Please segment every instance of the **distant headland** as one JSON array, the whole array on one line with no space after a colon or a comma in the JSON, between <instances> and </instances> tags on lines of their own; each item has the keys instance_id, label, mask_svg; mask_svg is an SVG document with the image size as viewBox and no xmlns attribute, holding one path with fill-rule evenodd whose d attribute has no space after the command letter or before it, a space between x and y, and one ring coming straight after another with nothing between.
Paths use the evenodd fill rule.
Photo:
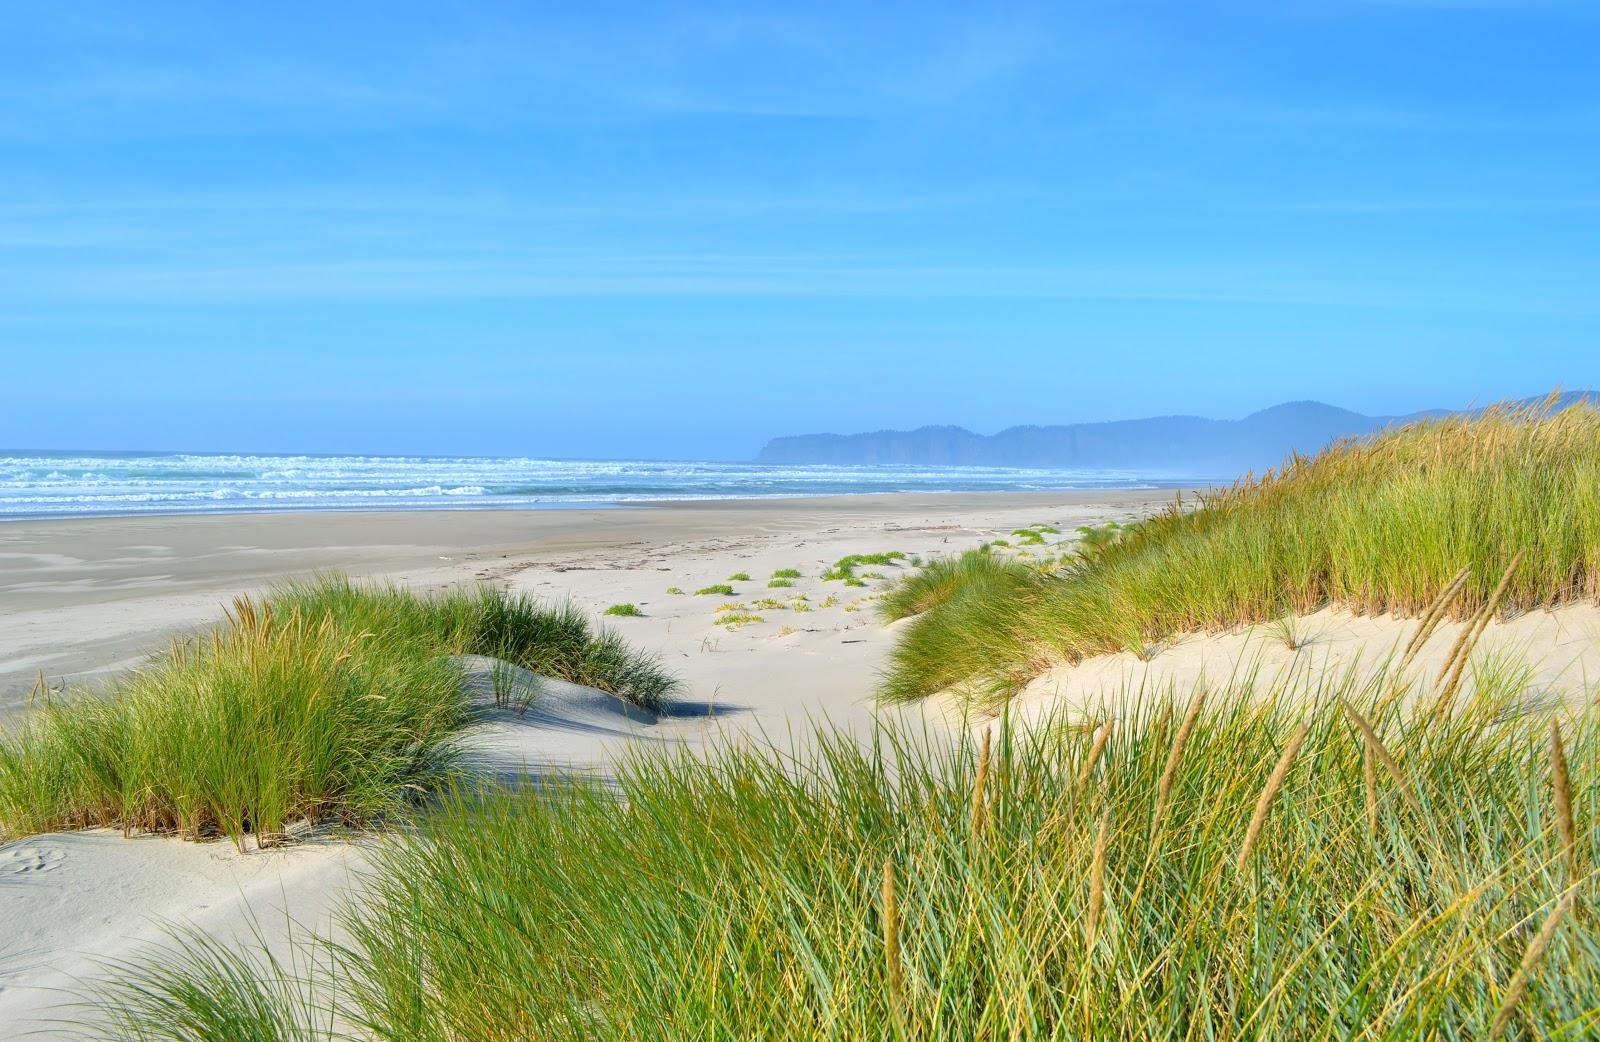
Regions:
<instances>
[{"instance_id":1,"label":"distant headland","mask_svg":"<svg viewBox=\"0 0 1600 1042\"><path fill-rule=\"evenodd\" d=\"M1372 434L1396 424L1447 414L1449 410L1426 410L1406 415L1370 416L1316 401L1295 401L1264 409L1234 421L1179 415L1106 422L1014 427L986 436L955 426L927 426L907 431L886 430L854 434L812 434L772 438L761 450L756 461L767 464L895 464L969 466L1027 466L1152 469L1198 473L1232 473L1278 465L1290 452L1313 453L1340 438ZM1589 392L1568 392L1555 402L1558 409L1584 397Z\"/></svg>"}]
</instances>

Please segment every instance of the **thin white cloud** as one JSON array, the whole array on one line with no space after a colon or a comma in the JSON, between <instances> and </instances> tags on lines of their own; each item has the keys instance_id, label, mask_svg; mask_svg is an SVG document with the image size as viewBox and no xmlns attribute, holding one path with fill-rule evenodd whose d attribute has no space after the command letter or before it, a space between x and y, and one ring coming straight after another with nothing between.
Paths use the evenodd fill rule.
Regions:
<instances>
[{"instance_id":1,"label":"thin white cloud","mask_svg":"<svg viewBox=\"0 0 1600 1042\"><path fill-rule=\"evenodd\" d=\"M19 300L68 299L115 302L373 299L504 299L636 297L1033 300L1062 302L1151 303L1429 311L1443 313L1596 316L1600 308L1586 288L1518 284L1406 283L1379 272L1366 281L1251 268L1117 268L1089 265L937 265L863 261L849 256L631 255L579 255L493 260L432 260L346 259L336 261L74 268L63 272L0 267L0 284Z\"/></svg>"}]
</instances>

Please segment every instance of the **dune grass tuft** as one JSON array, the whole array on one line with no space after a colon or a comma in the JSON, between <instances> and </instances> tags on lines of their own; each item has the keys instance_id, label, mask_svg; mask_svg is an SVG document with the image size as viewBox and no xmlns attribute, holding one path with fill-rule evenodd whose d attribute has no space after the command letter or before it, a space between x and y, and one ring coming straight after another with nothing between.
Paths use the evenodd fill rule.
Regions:
<instances>
[{"instance_id":1,"label":"dune grass tuft","mask_svg":"<svg viewBox=\"0 0 1600 1042\"><path fill-rule=\"evenodd\" d=\"M221 833L242 846L249 835L261 846L276 842L296 822L365 822L439 786L453 775L452 737L470 720L459 670L449 655L491 655L539 673L598 686L652 709L660 705L674 683L654 660L631 649L615 634L594 632L577 606L546 606L490 588L423 597L391 588L361 587L339 577L283 588L260 600L238 599L227 621L203 638L174 643L171 649L106 693L44 699L14 729L0 734L0 836L99 826L200 837Z\"/></svg>"},{"instance_id":2,"label":"dune grass tuft","mask_svg":"<svg viewBox=\"0 0 1600 1042\"><path fill-rule=\"evenodd\" d=\"M792 588L795 584L791 579L785 578L773 578L766 583L768 588Z\"/></svg>"},{"instance_id":3,"label":"dune grass tuft","mask_svg":"<svg viewBox=\"0 0 1600 1042\"><path fill-rule=\"evenodd\" d=\"M746 572L740 571L729 576L729 582L735 582L750 581L750 575Z\"/></svg>"},{"instance_id":4,"label":"dune grass tuft","mask_svg":"<svg viewBox=\"0 0 1600 1042\"><path fill-rule=\"evenodd\" d=\"M362 628L379 637L392 633L422 642L439 654L489 656L507 661L532 672L598 688L648 709L660 709L676 684L654 655L636 650L616 632L591 626L585 609L573 602L546 603L526 595L512 594L487 585L424 596L396 588L359 585L338 577L281 588L269 599L274 608L296 607L309 618L329 614L345 626Z\"/></svg>"},{"instance_id":5,"label":"dune grass tuft","mask_svg":"<svg viewBox=\"0 0 1600 1042\"><path fill-rule=\"evenodd\" d=\"M1579 404L1552 415L1536 409L1493 409L1478 415L1420 422L1368 439L1345 441L1312 458L1293 458L1282 470L1210 495L1194 510L1174 508L1139 523L1086 529L1077 559L1041 571L1040 581L1007 587L961 585L906 629L883 690L891 698L916 698L965 680L998 694L1011 691L1051 664L1126 650L1137 652L1176 633L1227 629L1338 605L1360 613L1421 613L1466 565L1470 576L1448 609L1451 618L1471 618L1488 602L1514 554L1526 552L1499 599L1501 612L1600 597L1600 410Z\"/></svg>"},{"instance_id":6,"label":"dune grass tuft","mask_svg":"<svg viewBox=\"0 0 1600 1042\"><path fill-rule=\"evenodd\" d=\"M603 615L619 617L644 617L644 613L634 604L630 602L612 604L603 611Z\"/></svg>"},{"instance_id":7,"label":"dune grass tuft","mask_svg":"<svg viewBox=\"0 0 1600 1042\"><path fill-rule=\"evenodd\" d=\"M735 590L731 585L724 583L705 586L695 591L696 596L712 595L729 596L735 596Z\"/></svg>"},{"instance_id":8,"label":"dune grass tuft","mask_svg":"<svg viewBox=\"0 0 1600 1042\"><path fill-rule=\"evenodd\" d=\"M782 568L774 570L772 574L772 579L794 579L801 578L802 574L800 570L795 568Z\"/></svg>"},{"instance_id":9,"label":"dune grass tuft","mask_svg":"<svg viewBox=\"0 0 1600 1042\"><path fill-rule=\"evenodd\" d=\"M847 580L855 577L855 569L862 565L891 565L906 559L906 553L899 551L889 551L866 554L856 554L844 556L822 574L823 581L832 581Z\"/></svg>"},{"instance_id":10,"label":"dune grass tuft","mask_svg":"<svg viewBox=\"0 0 1600 1042\"><path fill-rule=\"evenodd\" d=\"M1006 593L1035 579L1035 573L1024 565L974 550L956 556L939 558L929 562L920 570L902 579L887 590L880 605L880 613L885 621L893 621L927 612L943 604L959 591L976 599L981 591L987 596L987 587L998 583Z\"/></svg>"},{"instance_id":11,"label":"dune grass tuft","mask_svg":"<svg viewBox=\"0 0 1600 1042\"><path fill-rule=\"evenodd\" d=\"M1549 718L1510 690L1485 691L1471 707L1444 720L1376 707L1383 685L1321 676L1274 699L1248 680L1198 696L1133 694L1091 712L1121 714L1117 728L1051 722L1025 733L996 726L990 754L888 725L867 743L830 731L786 758L738 741L704 754L655 750L624 763L614 784L577 778L530 791L459 789L380 852L368 899L347 913L339 1015L374 1039L576 1039L1097 1038L1387 1038L1589 1038L1600 1025L1600 920L1568 909L1595 906L1593 876L1571 879L1559 792L1570 786L1574 842L1593 865L1597 748L1593 718L1566 721L1562 768L1547 755ZM190 972L156 959L157 993L214 1006L216 988L282 990L250 957L236 957L237 973L205 972L205 989L186 987ZM1408 803L1387 775L1375 775L1345 704L1371 716L1418 802ZM326 1038L292 995L279 1003L281 1038Z\"/></svg>"}]
</instances>

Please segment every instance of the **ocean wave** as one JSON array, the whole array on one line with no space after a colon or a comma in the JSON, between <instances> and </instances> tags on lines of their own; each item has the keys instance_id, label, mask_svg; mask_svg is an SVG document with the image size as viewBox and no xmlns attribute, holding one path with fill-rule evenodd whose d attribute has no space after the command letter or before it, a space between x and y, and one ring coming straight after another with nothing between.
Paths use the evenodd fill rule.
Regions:
<instances>
[{"instance_id":1,"label":"ocean wave","mask_svg":"<svg viewBox=\"0 0 1600 1042\"><path fill-rule=\"evenodd\" d=\"M534 457L301 455L160 453L12 453L0 456L0 517L300 509L476 508L904 492L1156 487L1191 482L1137 471L898 465L767 465L724 461L564 460Z\"/></svg>"}]
</instances>

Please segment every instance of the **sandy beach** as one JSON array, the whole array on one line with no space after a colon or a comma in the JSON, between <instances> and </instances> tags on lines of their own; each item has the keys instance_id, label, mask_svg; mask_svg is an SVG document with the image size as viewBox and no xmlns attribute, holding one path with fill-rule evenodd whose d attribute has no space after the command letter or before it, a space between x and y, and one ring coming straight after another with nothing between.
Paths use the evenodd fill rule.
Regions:
<instances>
[{"instance_id":1,"label":"sandy beach","mask_svg":"<svg viewBox=\"0 0 1600 1042\"><path fill-rule=\"evenodd\" d=\"M495 582L604 607L621 599L650 604L650 620L633 623L630 634L647 643L662 638L681 613L710 622L705 603L664 601L667 586L695 589L742 568L755 576L770 558L779 566L827 563L846 553L899 548L909 554L944 551L1003 536L1018 525L1053 520L1067 532L1080 523L1138 515L1171 499L1168 491L1100 491L1063 493L928 494L685 502L605 509L272 514L117 518L0 522L0 714L16 709L42 670L48 678L76 683L132 666L174 634L211 622L234 597L289 579L331 570L423 588L475 581Z\"/></svg>"},{"instance_id":2,"label":"sandy beach","mask_svg":"<svg viewBox=\"0 0 1600 1042\"><path fill-rule=\"evenodd\" d=\"M0 525L0 715L16 721L41 670L51 688L91 686L132 667L172 638L218 621L232 597L329 570L425 590L478 582L573 602L662 659L683 684L671 710L643 719L602 693L568 684L547 688L529 713L492 712L465 737L466 760L505 778L556 771L604 772L629 750L669 744L700 750L719 740L749 738L785 746L821 721L859 733L885 713L950 739L988 723L946 698L886 707L873 694L902 622L883 626L872 601L893 575L854 588L819 578L841 556L896 550L928 560L1008 537L1018 527L1051 524L1067 542L1077 526L1140 517L1170 502L1168 492L1097 493L909 495L688 503L634 509L259 515L18 522ZM0 1038L40 1030L52 1037L76 1037L82 984L188 926L245 946L258 939L283 958L294 956L296 941L338 934L337 911L360 883L373 837L312 829L286 848L241 852L225 840L198 843L100 830L29 837L0 847ZM1298 647L1287 648L1273 626L1180 637L1144 656L1122 653L1046 670L1015 701L1013 719L1026 724L1062 711L1095 716L1139 691L1182 690L1258 668L1262 677L1375 668L1413 629L1412 621L1325 611L1295 621ZM1539 690L1584 694L1600 669L1600 613L1588 605L1523 615L1488 627L1484 647L1526 656ZM1442 661L1462 626L1448 622L1417 659L1427 669ZM734 628L716 625L715 613L731 601L762 620ZM767 589L774 570L799 570L791 588ZM642 617L605 618L605 607L636 604ZM478 665L469 680L486 699L491 675ZM734 595L694 593L724 582Z\"/></svg>"},{"instance_id":3,"label":"sandy beach","mask_svg":"<svg viewBox=\"0 0 1600 1042\"><path fill-rule=\"evenodd\" d=\"M161 517L0 523L0 717L16 720L41 670L51 687L89 685L135 666L174 637L213 624L235 596L328 570L424 589L483 581L551 598L570 598L597 615L612 603L635 603L644 617L605 619L640 647L659 653L684 685L673 711L649 724L578 701L561 701L525 718L492 720L469 738L470 756L492 770L601 769L631 746L667 742L701 746L723 735L755 735L782 744L820 720L859 730L879 711L871 695L898 626L880 626L870 604L878 579L859 589L817 579L824 567L846 554L896 550L926 557L963 551L1023 526L1048 523L1069 534L1079 525L1140 516L1169 502L1170 491L906 495L702 502L597 510L352 513ZM363 860L363 842L318 835L288 849L238 853L231 844L89 832L35 837L0 847L0 916L9 926L0 948L0 1037L14 1037L57 1016L79 980L161 938L167 924L192 924L224 938L259 931L280 946L288 934L322 929ZM713 624L715 609L728 600L745 604L764 621L730 629ZM960 726L933 702L899 711L933 728ZM804 609L755 607L768 594L805 595ZM782 567L803 572L792 588L767 590L766 578ZM740 572L735 597L693 594Z\"/></svg>"}]
</instances>

